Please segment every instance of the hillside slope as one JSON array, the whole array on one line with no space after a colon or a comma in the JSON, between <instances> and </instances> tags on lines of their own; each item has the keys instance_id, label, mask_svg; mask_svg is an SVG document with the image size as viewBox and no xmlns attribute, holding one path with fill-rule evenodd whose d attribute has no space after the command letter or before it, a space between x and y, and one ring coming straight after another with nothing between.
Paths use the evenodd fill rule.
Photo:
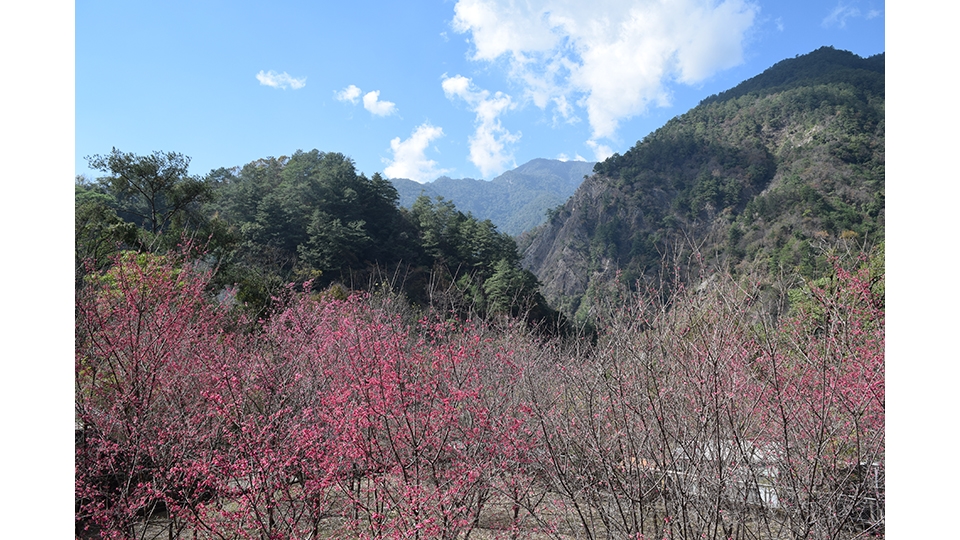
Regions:
<instances>
[{"instance_id":1,"label":"hillside slope","mask_svg":"<svg viewBox=\"0 0 960 540\"><path fill-rule=\"evenodd\" d=\"M564 161L537 158L488 181L467 178L459 179L441 177L432 183L422 184L406 179L391 179L400 196L399 205L409 209L420 194L433 198L440 196L453 202L460 211L472 214L480 220L490 219L500 231L515 236L545 222L547 211L565 202L593 169L594 162Z\"/></svg>"},{"instance_id":2,"label":"hillside slope","mask_svg":"<svg viewBox=\"0 0 960 540\"><path fill-rule=\"evenodd\" d=\"M822 248L843 241L862 247L882 240L884 227L884 55L864 58L826 46L807 55L785 60L730 90L703 100L698 106L670 121L626 152L599 163L570 200L542 226L519 238L524 265L542 281L544 297L563 311L585 318L592 304L616 278L627 286L656 281L664 262L684 261L697 252L709 266L734 272L791 273L817 278L827 267Z\"/></svg>"}]
</instances>

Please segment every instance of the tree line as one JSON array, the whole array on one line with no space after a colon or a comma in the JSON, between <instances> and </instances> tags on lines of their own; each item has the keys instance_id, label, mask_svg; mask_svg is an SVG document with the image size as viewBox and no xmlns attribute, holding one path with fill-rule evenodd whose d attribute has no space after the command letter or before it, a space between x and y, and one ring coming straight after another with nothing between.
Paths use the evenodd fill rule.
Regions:
<instances>
[{"instance_id":1,"label":"tree line","mask_svg":"<svg viewBox=\"0 0 960 540\"><path fill-rule=\"evenodd\" d=\"M409 210L398 207L398 194L393 185L378 173L369 178L356 171L353 161L339 152L298 151L287 157L258 159L241 167L217 169L202 177L188 174L190 158L175 152L157 152L142 156L113 149L109 154L87 157L91 168L106 174L95 180L79 177L76 186L76 260L78 281L90 266L104 268L113 254L126 250L156 253L168 252L187 238L205 242L207 262L217 269L210 286L236 289L236 301L255 312L267 310L273 297L285 284L310 282L315 291L335 285L350 290L388 287L403 291L416 305L442 301L458 313L527 315L530 322L556 327L562 322L539 293L536 277L520 267L516 242L489 222L461 212L448 200L422 197Z\"/></svg>"}]
</instances>

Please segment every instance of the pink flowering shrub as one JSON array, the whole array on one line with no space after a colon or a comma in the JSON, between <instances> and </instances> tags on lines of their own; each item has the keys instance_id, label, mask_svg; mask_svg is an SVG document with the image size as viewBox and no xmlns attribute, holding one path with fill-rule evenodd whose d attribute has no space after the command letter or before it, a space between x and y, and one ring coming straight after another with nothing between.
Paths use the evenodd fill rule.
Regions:
<instances>
[{"instance_id":1,"label":"pink flowering shrub","mask_svg":"<svg viewBox=\"0 0 960 540\"><path fill-rule=\"evenodd\" d=\"M255 322L239 318L204 292L210 276L185 257L124 254L106 272L91 276L77 294L76 359L76 518L78 538L467 538L480 528L507 536L651 538L835 538L882 531L884 448L884 306L866 270L850 271L838 266L832 282L807 287L791 313L773 321L756 308L761 291L722 280L700 291L676 290L672 296L636 295L608 308L596 341L540 339L506 317L492 322L461 321L428 314L415 321L389 298L313 296L289 289L269 319Z\"/></svg>"},{"instance_id":2,"label":"pink flowering shrub","mask_svg":"<svg viewBox=\"0 0 960 540\"><path fill-rule=\"evenodd\" d=\"M214 434L202 396L205 375L202 360L212 358L231 338L220 331L224 311L208 302L203 292L209 274L188 268L178 269L173 259L128 253L118 257L111 270L93 278L78 293L76 322L76 499L78 532L102 529L104 538L133 538L151 515L176 509L207 497L211 492L190 464L209 447ZM183 523L173 519L169 527L178 529Z\"/></svg>"},{"instance_id":3,"label":"pink flowering shrub","mask_svg":"<svg viewBox=\"0 0 960 540\"><path fill-rule=\"evenodd\" d=\"M120 259L110 273L90 283L78 296L77 414L83 437L77 448L77 533L126 538L143 534L153 518L163 515L170 536L188 529L218 538L294 538L318 536L322 525L358 537L456 537L472 530L494 492L519 496L532 431L526 430L523 409L506 406L504 389L519 373L509 362L510 351L482 338L483 325L425 318L411 328L383 309L373 309L365 297L320 301L291 291L286 307L248 333L225 332L225 313L205 299L203 288L208 276L164 259L147 257L145 265L130 257Z\"/></svg>"}]
</instances>

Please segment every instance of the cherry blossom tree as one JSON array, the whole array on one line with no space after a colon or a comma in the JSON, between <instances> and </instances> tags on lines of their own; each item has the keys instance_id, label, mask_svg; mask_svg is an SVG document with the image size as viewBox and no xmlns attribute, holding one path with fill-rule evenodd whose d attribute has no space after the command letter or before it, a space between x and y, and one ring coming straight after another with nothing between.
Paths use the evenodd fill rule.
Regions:
<instances>
[{"instance_id":1,"label":"cherry blossom tree","mask_svg":"<svg viewBox=\"0 0 960 540\"><path fill-rule=\"evenodd\" d=\"M396 297L320 294L286 288L269 317L256 322L239 318L207 291L211 276L189 249L167 256L120 253L108 270L89 273L76 295L76 520L78 537L264 539L345 536L359 538L465 538L486 527L510 537L661 538L679 539L838 538L882 531L884 460L884 301L868 264L853 270L838 262L832 279L808 284L792 293L793 307L775 320L759 309L762 287L720 278L704 289L616 293L617 302L597 310L600 330L593 340L542 337L511 317L472 322L432 310L418 317Z\"/></svg>"}]
</instances>

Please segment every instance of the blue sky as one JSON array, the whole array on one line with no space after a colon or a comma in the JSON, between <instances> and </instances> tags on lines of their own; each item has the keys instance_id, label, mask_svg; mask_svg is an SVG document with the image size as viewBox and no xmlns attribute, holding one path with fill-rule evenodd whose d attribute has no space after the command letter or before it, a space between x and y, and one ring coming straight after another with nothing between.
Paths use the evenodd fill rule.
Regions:
<instances>
[{"instance_id":1,"label":"blue sky","mask_svg":"<svg viewBox=\"0 0 960 540\"><path fill-rule=\"evenodd\" d=\"M442 175L487 179L536 157L596 160L624 151L672 117L685 112L703 98L757 74L778 61L828 44L866 57L885 51L885 3L868 0L834 0L801 2L730 0L514 2L503 0L416 0L401 2L84 1L76 3L76 173L93 177L84 156L106 153L114 146L125 152L177 151L192 157L192 174L313 148L351 156L360 172L428 181Z\"/></svg>"}]
</instances>

